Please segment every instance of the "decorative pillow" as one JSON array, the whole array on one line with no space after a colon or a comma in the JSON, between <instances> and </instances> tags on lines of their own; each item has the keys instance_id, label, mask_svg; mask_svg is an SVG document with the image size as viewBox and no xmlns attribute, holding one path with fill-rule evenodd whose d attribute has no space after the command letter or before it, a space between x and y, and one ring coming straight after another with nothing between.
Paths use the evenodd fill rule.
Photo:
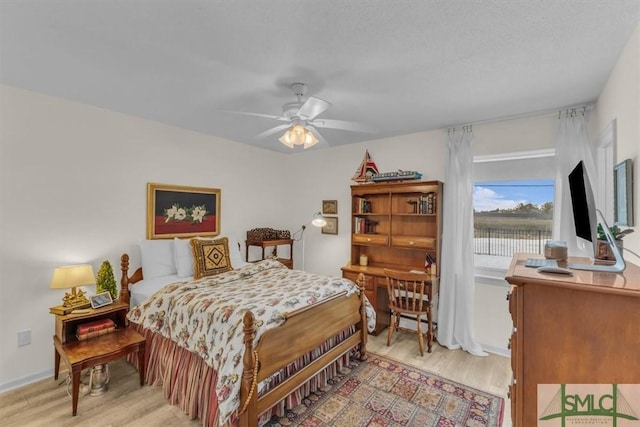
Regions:
<instances>
[{"instance_id":1,"label":"decorative pillow","mask_svg":"<svg viewBox=\"0 0 640 427\"><path fill-rule=\"evenodd\" d=\"M174 238L175 263L177 271L177 275L182 278L186 277L190 277L194 275L194 264L193 251L190 243L190 239L184 239ZM202 240L209 240L220 239L224 237L228 237L228 245L232 269L238 269L250 264L244 261L237 239L233 233L229 233L224 235L209 238L207 237L196 237Z\"/></svg>"},{"instance_id":2,"label":"decorative pillow","mask_svg":"<svg viewBox=\"0 0 640 427\"><path fill-rule=\"evenodd\" d=\"M222 273L233 270L229 253L228 238L224 237L216 240L204 240L196 238L189 240L193 250L194 264L194 279L198 279L203 277L216 275Z\"/></svg>"},{"instance_id":3,"label":"decorative pillow","mask_svg":"<svg viewBox=\"0 0 640 427\"><path fill-rule=\"evenodd\" d=\"M141 240L139 244L141 253L141 264L144 278L148 279L175 274L177 273L174 257L174 242L171 240L161 240Z\"/></svg>"}]
</instances>

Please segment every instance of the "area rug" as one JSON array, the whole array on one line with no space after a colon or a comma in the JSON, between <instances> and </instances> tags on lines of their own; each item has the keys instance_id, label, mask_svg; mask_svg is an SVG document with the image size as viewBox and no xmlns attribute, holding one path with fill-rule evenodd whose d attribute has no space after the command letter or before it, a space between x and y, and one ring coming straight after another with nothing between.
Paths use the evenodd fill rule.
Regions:
<instances>
[{"instance_id":1,"label":"area rug","mask_svg":"<svg viewBox=\"0 0 640 427\"><path fill-rule=\"evenodd\" d=\"M501 427L505 400L498 396L463 385L422 370L370 353L366 362L355 360L324 388L306 398L302 404L291 410L283 417L273 417L267 425L271 427L362 427L366 426L385 427L407 426L416 427L451 427L455 426L484 427Z\"/></svg>"}]
</instances>

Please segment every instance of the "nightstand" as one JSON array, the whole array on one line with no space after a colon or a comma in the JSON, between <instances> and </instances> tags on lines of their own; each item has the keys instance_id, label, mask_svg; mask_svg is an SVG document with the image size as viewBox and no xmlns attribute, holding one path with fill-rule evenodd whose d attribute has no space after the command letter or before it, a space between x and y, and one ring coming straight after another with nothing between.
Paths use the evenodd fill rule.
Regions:
<instances>
[{"instance_id":1,"label":"nightstand","mask_svg":"<svg viewBox=\"0 0 640 427\"><path fill-rule=\"evenodd\" d=\"M128 304L117 301L112 304L98 309L90 309L86 312L55 316L55 334L53 338L55 353L55 373L54 378L58 380L60 360L62 359L68 366L72 374L72 413L74 417L77 412L81 373L83 369L110 362L134 353L138 354L140 385L144 385L145 361L145 338L128 327L126 316L129 308ZM111 333L80 341L76 337L76 330L78 325L106 318L111 319L116 325L116 331Z\"/></svg>"},{"instance_id":2,"label":"nightstand","mask_svg":"<svg viewBox=\"0 0 640 427\"><path fill-rule=\"evenodd\" d=\"M294 268L293 267L293 258L292 260L293 248L292 250L294 239L279 239L275 240L245 240L246 252L246 256L247 262L256 262L254 261L249 261L249 246L257 246L261 247L262 251L262 256L260 260L265 260L265 248L269 247L273 247L275 252L277 253L277 247L281 245L285 246L288 245L289 249L290 258L284 258L276 257L275 259L283 264L290 269Z\"/></svg>"}]
</instances>

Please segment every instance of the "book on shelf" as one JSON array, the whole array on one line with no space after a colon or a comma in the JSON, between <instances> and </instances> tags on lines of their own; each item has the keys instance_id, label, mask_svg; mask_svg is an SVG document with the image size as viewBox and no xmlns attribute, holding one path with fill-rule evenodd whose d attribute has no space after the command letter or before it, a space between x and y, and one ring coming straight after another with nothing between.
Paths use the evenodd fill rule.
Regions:
<instances>
[{"instance_id":1,"label":"book on shelf","mask_svg":"<svg viewBox=\"0 0 640 427\"><path fill-rule=\"evenodd\" d=\"M77 333L76 336L78 340L84 340L108 334L114 332L115 332L116 328L115 327L112 327L108 328L102 329L95 331L82 334Z\"/></svg>"},{"instance_id":2,"label":"book on shelf","mask_svg":"<svg viewBox=\"0 0 640 427\"><path fill-rule=\"evenodd\" d=\"M412 204L412 213L419 214L436 214L436 193L430 192L431 193L424 194L419 197L418 200L410 200L406 203Z\"/></svg>"},{"instance_id":3,"label":"book on shelf","mask_svg":"<svg viewBox=\"0 0 640 427\"><path fill-rule=\"evenodd\" d=\"M375 221L365 218L360 217L356 217L354 220L354 234L375 234L375 226L377 225L377 221Z\"/></svg>"},{"instance_id":4,"label":"book on shelf","mask_svg":"<svg viewBox=\"0 0 640 427\"><path fill-rule=\"evenodd\" d=\"M106 329L115 328L116 326L113 320L108 318L105 318L77 325L76 335L85 335L85 334L103 330Z\"/></svg>"},{"instance_id":5,"label":"book on shelf","mask_svg":"<svg viewBox=\"0 0 640 427\"><path fill-rule=\"evenodd\" d=\"M410 206L410 213L417 214L436 214L436 193L431 192L426 194L419 196L417 200L407 200L407 202Z\"/></svg>"},{"instance_id":6,"label":"book on shelf","mask_svg":"<svg viewBox=\"0 0 640 427\"><path fill-rule=\"evenodd\" d=\"M59 305L59 306L50 307L50 313L52 314L61 315L65 315L69 314L73 311L74 307L64 307L63 305Z\"/></svg>"},{"instance_id":7,"label":"book on shelf","mask_svg":"<svg viewBox=\"0 0 640 427\"><path fill-rule=\"evenodd\" d=\"M371 213L371 202L365 198L361 197L356 197L354 203L355 213L358 214L367 213Z\"/></svg>"}]
</instances>

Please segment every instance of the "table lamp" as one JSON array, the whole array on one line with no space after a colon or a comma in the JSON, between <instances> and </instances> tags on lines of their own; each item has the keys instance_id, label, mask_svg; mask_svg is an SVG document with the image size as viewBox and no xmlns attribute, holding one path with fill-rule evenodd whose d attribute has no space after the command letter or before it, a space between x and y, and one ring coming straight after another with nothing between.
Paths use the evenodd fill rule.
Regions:
<instances>
[{"instance_id":1,"label":"table lamp","mask_svg":"<svg viewBox=\"0 0 640 427\"><path fill-rule=\"evenodd\" d=\"M54 270L50 285L51 289L67 289L71 288L71 293L67 292L63 298L63 307L71 309L77 309L90 307L90 302L85 296L85 291L75 289L79 286L95 284L95 277L93 271L92 266L88 264L83 265L77 265L58 267Z\"/></svg>"}]
</instances>

